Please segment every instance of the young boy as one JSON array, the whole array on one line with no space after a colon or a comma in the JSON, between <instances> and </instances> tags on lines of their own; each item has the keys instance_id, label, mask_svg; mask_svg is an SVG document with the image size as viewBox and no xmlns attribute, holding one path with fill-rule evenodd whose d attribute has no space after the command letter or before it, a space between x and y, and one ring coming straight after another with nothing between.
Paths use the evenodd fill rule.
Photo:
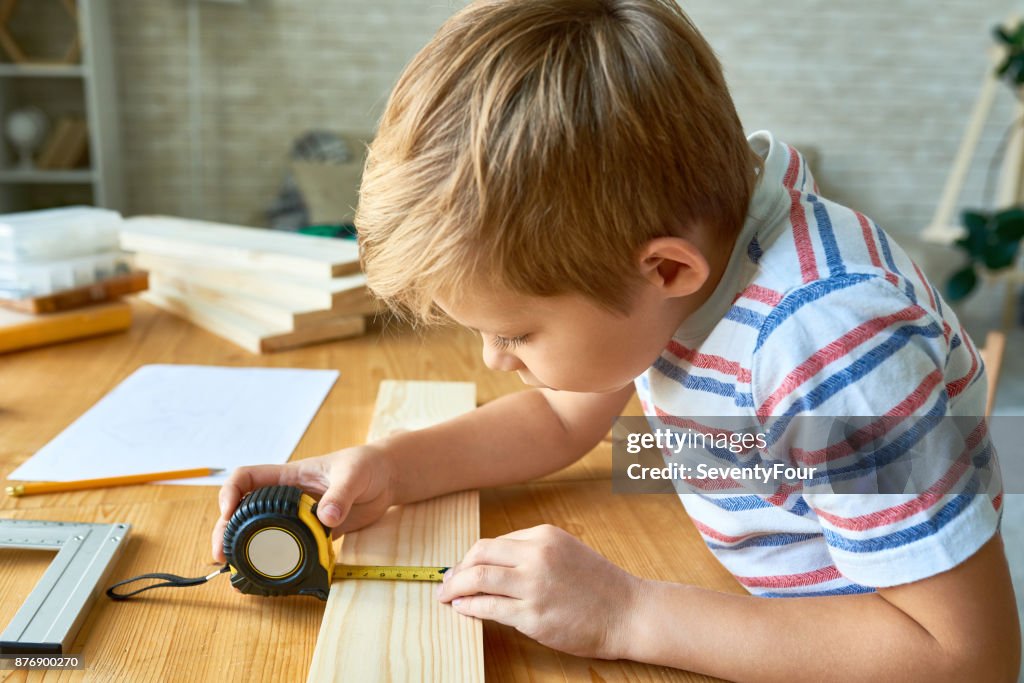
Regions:
<instances>
[{"instance_id":1,"label":"young boy","mask_svg":"<svg viewBox=\"0 0 1024 683\"><path fill-rule=\"evenodd\" d=\"M338 534L370 524L389 507L459 490L523 482L567 466L595 446L636 388L647 415L671 419L707 415L786 419L779 444L801 443L802 415L902 418L921 433L925 418L984 415L985 380L978 354L949 308L899 247L864 215L822 199L799 153L764 132L744 137L716 57L689 21L670 0L481 0L456 13L407 67L391 97L368 159L357 218L364 269L373 292L420 323L449 318L482 334L484 360L491 369L515 372L535 390L510 395L442 425L308 460L237 470L219 494L222 516L212 538L218 558L224 525L245 490L288 483L322 495L318 516ZM954 466L920 491L838 495L818 481L765 496L737 487L708 494L696 482L681 499L710 547L753 596L739 596L631 577L561 529L543 526L480 541L447 576L438 598L463 614L508 624L546 645L581 656L636 659L738 680L1015 680L1019 666L1019 627L998 529L1001 494ZM875 429L790 458L874 475L881 464ZM986 433L975 429L965 442L938 445L979 466L992 456Z\"/></svg>"}]
</instances>

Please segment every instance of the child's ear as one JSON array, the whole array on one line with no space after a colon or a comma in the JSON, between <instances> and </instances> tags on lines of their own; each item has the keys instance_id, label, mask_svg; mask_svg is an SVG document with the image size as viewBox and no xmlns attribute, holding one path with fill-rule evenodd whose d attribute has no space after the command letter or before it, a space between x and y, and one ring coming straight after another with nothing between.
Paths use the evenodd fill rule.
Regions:
<instances>
[{"instance_id":1,"label":"child's ear","mask_svg":"<svg viewBox=\"0 0 1024 683\"><path fill-rule=\"evenodd\" d=\"M698 247L691 241L678 237L661 237L651 240L642 246L638 253L638 264L642 277L670 297L688 296L698 291L706 282L710 273L709 263Z\"/></svg>"}]
</instances>

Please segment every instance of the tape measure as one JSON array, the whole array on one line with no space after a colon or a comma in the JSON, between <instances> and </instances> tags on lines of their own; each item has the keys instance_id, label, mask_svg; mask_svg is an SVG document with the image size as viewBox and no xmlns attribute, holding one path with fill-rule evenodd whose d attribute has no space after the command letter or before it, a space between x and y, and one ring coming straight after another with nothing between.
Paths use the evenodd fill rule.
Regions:
<instances>
[{"instance_id":1,"label":"tape measure","mask_svg":"<svg viewBox=\"0 0 1024 683\"><path fill-rule=\"evenodd\" d=\"M316 515L317 502L298 488L289 486L271 486L255 490L244 497L228 523L224 538L223 547L230 571L232 585L242 593L265 596L310 595L326 601L333 579L355 579L441 581L448 567L421 567L354 565L336 565L331 530L320 522Z\"/></svg>"},{"instance_id":2,"label":"tape measure","mask_svg":"<svg viewBox=\"0 0 1024 683\"><path fill-rule=\"evenodd\" d=\"M232 585L242 593L263 596L309 595L327 601L332 581L343 579L394 580L440 582L449 567L378 566L337 564L330 529L319 521L316 515L317 502L299 488L290 486L271 486L258 489L244 496L227 524L222 547L228 563L223 568L205 577L187 578L164 573L145 574L118 583L107 590L107 595L118 601L156 587L182 587L202 584L222 573L230 571ZM158 579L162 582L127 593L116 590L121 586L145 579Z\"/></svg>"}]
</instances>

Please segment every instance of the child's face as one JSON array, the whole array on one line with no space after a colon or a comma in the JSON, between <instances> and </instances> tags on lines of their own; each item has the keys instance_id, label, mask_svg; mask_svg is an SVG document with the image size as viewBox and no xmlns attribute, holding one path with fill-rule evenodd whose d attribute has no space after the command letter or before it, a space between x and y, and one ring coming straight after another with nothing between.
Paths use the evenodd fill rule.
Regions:
<instances>
[{"instance_id":1,"label":"child's face","mask_svg":"<svg viewBox=\"0 0 1024 683\"><path fill-rule=\"evenodd\" d=\"M515 371L526 384L558 390L581 392L613 392L629 384L653 363L680 323L679 307L650 286L641 285L628 315L616 315L597 306L581 295L565 295L553 297L533 297L501 292L465 296L457 302L437 301L438 306L459 324L480 332L483 340L483 359L490 369L502 371Z\"/></svg>"}]
</instances>

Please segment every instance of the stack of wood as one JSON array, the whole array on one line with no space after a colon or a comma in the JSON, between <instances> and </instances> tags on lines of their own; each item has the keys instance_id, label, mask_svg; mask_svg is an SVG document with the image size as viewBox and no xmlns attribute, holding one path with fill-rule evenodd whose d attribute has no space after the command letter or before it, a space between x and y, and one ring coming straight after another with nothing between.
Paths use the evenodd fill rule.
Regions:
<instances>
[{"instance_id":1,"label":"stack of wood","mask_svg":"<svg viewBox=\"0 0 1024 683\"><path fill-rule=\"evenodd\" d=\"M378 310L367 290L365 277L359 272L358 249L354 241L159 216L141 216L124 221L121 237L122 248L135 253L135 265L150 272L150 289L141 298L178 315L254 353L264 353L359 335L365 331L366 319Z\"/></svg>"},{"instance_id":2,"label":"stack of wood","mask_svg":"<svg viewBox=\"0 0 1024 683\"><path fill-rule=\"evenodd\" d=\"M131 270L128 256L116 250L121 216L117 212L82 206L0 215L0 353L123 330L131 325L131 307L120 297L147 288L147 273Z\"/></svg>"}]
</instances>

